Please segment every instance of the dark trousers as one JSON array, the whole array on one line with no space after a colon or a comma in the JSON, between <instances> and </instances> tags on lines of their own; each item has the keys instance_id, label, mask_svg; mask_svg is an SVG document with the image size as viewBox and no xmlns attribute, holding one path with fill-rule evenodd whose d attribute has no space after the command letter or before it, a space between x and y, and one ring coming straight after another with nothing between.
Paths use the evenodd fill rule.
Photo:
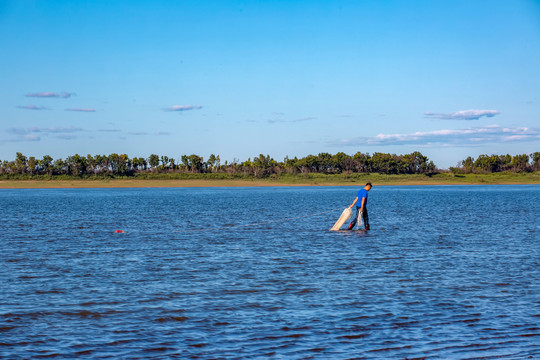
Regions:
<instances>
[{"instance_id":1,"label":"dark trousers","mask_svg":"<svg viewBox=\"0 0 540 360\"><path fill-rule=\"evenodd\" d=\"M362 218L364 222L365 230L369 230L370 228L369 224L368 213L367 208L364 208L362 215ZM353 220L350 224L348 228L350 230L352 230L354 227L356 225L359 214L361 207L356 207L356 215Z\"/></svg>"}]
</instances>

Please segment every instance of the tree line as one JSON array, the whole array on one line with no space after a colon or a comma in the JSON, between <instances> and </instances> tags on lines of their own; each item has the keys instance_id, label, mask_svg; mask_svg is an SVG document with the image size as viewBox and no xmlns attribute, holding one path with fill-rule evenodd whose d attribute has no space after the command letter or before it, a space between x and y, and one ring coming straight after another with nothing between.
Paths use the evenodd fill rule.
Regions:
<instances>
[{"instance_id":1,"label":"tree line","mask_svg":"<svg viewBox=\"0 0 540 360\"><path fill-rule=\"evenodd\" d=\"M138 157L130 158L127 154L91 155L83 156L76 154L63 159L54 159L47 154L40 159L31 156L27 157L18 151L15 160L0 161L0 174L46 175L51 176L59 175L80 176L104 175L113 176L134 176L138 174L153 173L221 173L259 177L263 177L275 174L298 174L317 173L330 174L353 173L416 174L431 174L437 171L436 167L433 162L419 152L402 155L383 153L375 153L371 154L358 152L352 156L341 152L335 154L321 153L300 158L296 157L292 158L287 157L282 161L277 161L268 155L260 155L242 162L236 159L222 163L219 155L212 154L206 160L198 155L183 155L178 159L162 155L152 154L148 158Z\"/></svg>"},{"instance_id":2,"label":"tree line","mask_svg":"<svg viewBox=\"0 0 540 360\"><path fill-rule=\"evenodd\" d=\"M219 155L212 154L206 160L198 155L183 155L178 159L163 155L152 154L148 158L140 157L130 158L127 154L91 155L83 156L76 154L63 159L54 159L47 154L40 159L31 156L27 157L18 151L15 160L0 161L0 174L22 174L27 176L42 175L55 176L59 175L78 176L135 176L139 174L164 173L221 173L235 175L262 177L271 175L320 173L325 174L379 173L384 174L424 174L431 175L440 171L431 160L419 152L401 155L377 152L372 154L358 152L353 155L349 155L342 152L335 154L326 153L291 158L287 157L282 161L277 161L268 155L261 154L245 161L234 160L222 163ZM540 171L540 151L529 155L481 155L477 158L468 157L449 170L454 173L480 173L510 171Z\"/></svg>"},{"instance_id":3,"label":"tree line","mask_svg":"<svg viewBox=\"0 0 540 360\"><path fill-rule=\"evenodd\" d=\"M490 173L508 171L520 172L524 171L528 172L533 171L540 171L540 152L535 152L529 155L525 154L516 155L512 156L508 154L506 155L488 155L484 154L475 159L469 156L464 160L459 162L457 167L452 167L448 170L455 173Z\"/></svg>"}]
</instances>

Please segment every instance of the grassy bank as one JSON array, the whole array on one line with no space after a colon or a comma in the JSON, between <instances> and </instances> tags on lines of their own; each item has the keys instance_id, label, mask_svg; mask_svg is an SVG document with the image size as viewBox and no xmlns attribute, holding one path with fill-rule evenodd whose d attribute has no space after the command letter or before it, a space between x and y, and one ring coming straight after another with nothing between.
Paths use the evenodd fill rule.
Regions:
<instances>
[{"instance_id":1,"label":"grassy bank","mask_svg":"<svg viewBox=\"0 0 540 360\"><path fill-rule=\"evenodd\" d=\"M371 181L375 186L386 185L449 185L482 184L540 184L540 171L528 173L513 173L507 172L499 173L454 175L450 173L442 173L431 176L421 175L352 174L348 175L342 174L329 175L319 174L306 174L273 176L265 178L257 178L238 175L220 174L144 174L131 177L91 177L83 178L63 176L57 177L42 176L29 178L28 177L12 178L0 175L0 189L15 188L109 188L146 187L234 187L257 186L309 186L356 185Z\"/></svg>"}]
</instances>

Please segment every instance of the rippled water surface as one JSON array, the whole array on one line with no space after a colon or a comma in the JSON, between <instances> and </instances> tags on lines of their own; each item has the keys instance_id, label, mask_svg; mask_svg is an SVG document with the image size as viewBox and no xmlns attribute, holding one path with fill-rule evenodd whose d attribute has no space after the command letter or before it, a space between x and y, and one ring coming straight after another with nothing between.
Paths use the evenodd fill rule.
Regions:
<instances>
[{"instance_id":1,"label":"rippled water surface","mask_svg":"<svg viewBox=\"0 0 540 360\"><path fill-rule=\"evenodd\" d=\"M357 188L341 187L10 190L0 190L0 358L78 357L99 358L280 358L284 359L417 358L465 359L470 358L540 359L540 186L373 187L369 201L371 231L328 232L344 207L354 200Z\"/></svg>"}]
</instances>

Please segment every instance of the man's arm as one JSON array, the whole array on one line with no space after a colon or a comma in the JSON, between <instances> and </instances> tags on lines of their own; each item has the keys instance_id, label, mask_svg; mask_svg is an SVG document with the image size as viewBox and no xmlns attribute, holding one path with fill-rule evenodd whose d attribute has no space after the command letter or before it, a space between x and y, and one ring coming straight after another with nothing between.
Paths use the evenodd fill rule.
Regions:
<instances>
[{"instance_id":1,"label":"man's arm","mask_svg":"<svg viewBox=\"0 0 540 360\"><path fill-rule=\"evenodd\" d=\"M349 208L351 208L357 203L358 199L358 197L356 197L352 204L352 205L349 206Z\"/></svg>"}]
</instances>

